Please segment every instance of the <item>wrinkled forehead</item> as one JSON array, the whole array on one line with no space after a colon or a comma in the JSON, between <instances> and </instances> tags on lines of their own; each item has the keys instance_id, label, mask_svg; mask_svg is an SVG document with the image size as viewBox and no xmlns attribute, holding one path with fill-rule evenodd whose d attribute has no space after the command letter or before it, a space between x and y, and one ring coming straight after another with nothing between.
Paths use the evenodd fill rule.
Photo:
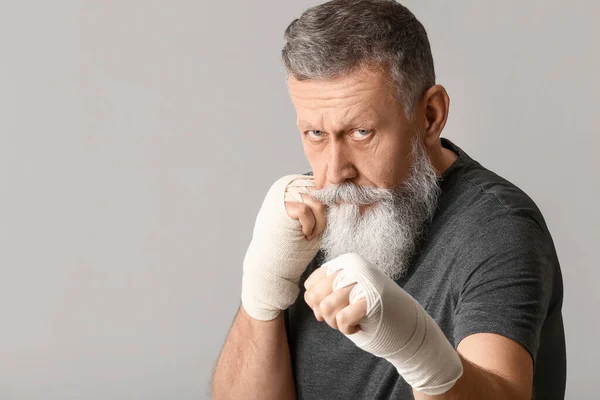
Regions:
<instances>
[{"instance_id":1,"label":"wrinkled forehead","mask_svg":"<svg viewBox=\"0 0 600 400\"><path fill-rule=\"evenodd\" d=\"M358 69L345 74L332 78L297 79L292 75L288 76L287 85L292 98L298 100L321 99L328 99L332 100L358 96L367 98L371 96L381 97L382 95L391 93L393 87L387 73L378 69Z\"/></svg>"},{"instance_id":2,"label":"wrinkled forehead","mask_svg":"<svg viewBox=\"0 0 600 400\"><path fill-rule=\"evenodd\" d=\"M378 120L385 119L387 115L400 107L394 107L396 100L393 95L393 90L384 74L370 71L362 71L353 74L331 79L319 79L299 80L293 77L288 77L288 84L290 95L298 116L298 126L307 128L311 125L316 125L323 123L322 119L343 121L349 124L371 124Z\"/></svg>"}]
</instances>

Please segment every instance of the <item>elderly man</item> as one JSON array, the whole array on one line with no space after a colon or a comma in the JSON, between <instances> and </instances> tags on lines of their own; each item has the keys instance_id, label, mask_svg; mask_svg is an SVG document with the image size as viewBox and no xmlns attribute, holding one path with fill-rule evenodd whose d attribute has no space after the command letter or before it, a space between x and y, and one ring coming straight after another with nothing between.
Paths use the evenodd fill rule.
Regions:
<instances>
[{"instance_id":1,"label":"elderly man","mask_svg":"<svg viewBox=\"0 0 600 400\"><path fill-rule=\"evenodd\" d=\"M242 304L219 358L213 380L214 399L462 399L563 399L566 369L564 335L561 312L563 292L559 262L544 219L533 201L517 187L485 168L448 139L439 138L448 117L449 98L444 88L436 84L431 50L425 29L408 9L391 0L333 1L309 9L287 27L282 55L288 74L288 83L306 156L313 170L309 174L284 176L271 186L260 209L243 267Z\"/></svg>"}]
</instances>

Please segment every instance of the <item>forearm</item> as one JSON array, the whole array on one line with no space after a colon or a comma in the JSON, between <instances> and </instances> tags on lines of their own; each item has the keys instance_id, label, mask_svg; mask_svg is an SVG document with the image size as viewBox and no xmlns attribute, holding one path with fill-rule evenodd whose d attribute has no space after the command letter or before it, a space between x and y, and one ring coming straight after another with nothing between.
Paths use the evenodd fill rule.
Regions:
<instances>
[{"instance_id":1,"label":"forearm","mask_svg":"<svg viewBox=\"0 0 600 400\"><path fill-rule=\"evenodd\" d=\"M512 399L517 400L524 399L522 400L530 399L531 396L524 398L518 394L523 392L507 379L498 374L484 369L468 361L459 354L461 360L463 365L463 374L451 389L445 393L438 395L430 395L414 390L413 393L415 400L477 400L481 399L498 400Z\"/></svg>"},{"instance_id":2,"label":"forearm","mask_svg":"<svg viewBox=\"0 0 600 400\"><path fill-rule=\"evenodd\" d=\"M269 321L258 321L249 316L241 306L221 353L214 373L212 387L213 399L231 399L235 398L254 399L295 399L295 391L291 366L290 355L283 318L283 311L276 319Z\"/></svg>"}]
</instances>

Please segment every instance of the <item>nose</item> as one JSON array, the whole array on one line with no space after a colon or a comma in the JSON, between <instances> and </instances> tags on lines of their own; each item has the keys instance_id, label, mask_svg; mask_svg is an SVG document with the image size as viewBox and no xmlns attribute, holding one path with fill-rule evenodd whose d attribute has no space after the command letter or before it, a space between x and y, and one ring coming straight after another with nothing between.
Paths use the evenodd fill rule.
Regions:
<instances>
[{"instance_id":1,"label":"nose","mask_svg":"<svg viewBox=\"0 0 600 400\"><path fill-rule=\"evenodd\" d=\"M327 184L340 184L348 180L355 178L357 174L357 172L352 162L352 158L344 144L336 141L330 144L329 153L329 158L327 166L327 172L326 174Z\"/></svg>"}]
</instances>

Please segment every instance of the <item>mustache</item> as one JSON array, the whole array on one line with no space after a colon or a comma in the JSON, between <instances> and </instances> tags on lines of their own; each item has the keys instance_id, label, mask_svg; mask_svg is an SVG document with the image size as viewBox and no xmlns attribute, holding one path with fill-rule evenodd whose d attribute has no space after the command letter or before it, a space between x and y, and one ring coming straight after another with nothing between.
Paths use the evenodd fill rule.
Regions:
<instances>
[{"instance_id":1,"label":"mustache","mask_svg":"<svg viewBox=\"0 0 600 400\"><path fill-rule=\"evenodd\" d=\"M312 197L327 206L335 206L340 204L367 205L375 203L379 201L389 201L394 199L397 195L395 189L390 189L362 186L349 182L345 182L341 184L331 184L319 190L313 191L311 194Z\"/></svg>"}]
</instances>

